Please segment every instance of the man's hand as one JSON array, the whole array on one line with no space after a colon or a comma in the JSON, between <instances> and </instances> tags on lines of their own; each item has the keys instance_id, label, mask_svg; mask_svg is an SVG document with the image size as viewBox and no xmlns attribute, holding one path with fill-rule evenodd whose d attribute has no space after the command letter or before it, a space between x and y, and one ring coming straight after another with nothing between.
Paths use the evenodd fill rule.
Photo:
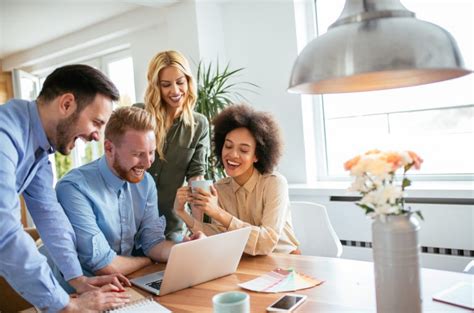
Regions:
<instances>
[{"instance_id":1,"label":"man's hand","mask_svg":"<svg viewBox=\"0 0 474 313\"><path fill-rule=\"evenodd\" d=\"M110 284L116 287L120 291L124 290L123 286L131 286L130 281L123 275L119 273L114 273L114 274L91 277L81 276L74 279L68 281L71 286L75 288L76 292L79 294L89 291L95 290L102 286Z\"/></svg>"},{"instance_id":2,"label":"man's hand","mask_svg":"<svg viewBox=\"0 0 474 313\"><path fill-rule=\"evenodd\" d=\"M195 233L194 233L190 236L184 236L183 241L183 242L195 240L205 238L207 237L203 232L199 231Z\"/></svg>"},{"instance_id":3,"label":"man's hand","mask_svg":"<svg viewBox=\"0 0 474 313\"><path fill-rule=\"evenodd\" d=\"M86 292L74 298L71 298L69 303L63 310L59 311L63 313L76 312L93 312L109 310L118 307L127 303L130 301L130 296L124 292L120 292L120 289L110 283L95 290Z\"/></svg>"}]
</instances>

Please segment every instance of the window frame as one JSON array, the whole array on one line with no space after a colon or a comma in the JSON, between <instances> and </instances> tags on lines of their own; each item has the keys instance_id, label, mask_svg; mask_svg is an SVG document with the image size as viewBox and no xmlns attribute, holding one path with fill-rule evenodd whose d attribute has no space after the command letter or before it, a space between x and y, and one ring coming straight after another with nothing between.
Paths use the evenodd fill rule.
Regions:
<instances>
[{"instance_id":1,"label":"window frame","mask_svg":"<svg viewBox=\"0 0 474 313\"><path fill-rule=\"evenodd\" d=\"M307 184L312 185L320 182L325 183L336 182L348 182L352 179L347 175L341 176L329 175L326 130L324 110L324 105L325 99L324 95L310 95L311 108L303 103L306 101L302 98L302 116L312 115L312 118L303 118L304 133L305 137L313 137L312 142L315 152L311 155L311 148L305 147ZM411 180L415 182L442 182L443 184L451 182L468 182L472 183L474 180L474 173L452 174L418 174L413 172L409 174ZM314 25L307 25L306 28L315 28L315 37L319 36L318 21L318 16L316 0L314 0L314 5L313 9L314 19L306 19L306 23L310 22ZM311 131L314 132L310 135L306 134ZM306 39L307 43L312 39ZM301 29L301 26L297 27L297 29ZM305 38L306 34L301 37ZM360 151L362 154L364 151Z\"/></svg>"}]
</instances>

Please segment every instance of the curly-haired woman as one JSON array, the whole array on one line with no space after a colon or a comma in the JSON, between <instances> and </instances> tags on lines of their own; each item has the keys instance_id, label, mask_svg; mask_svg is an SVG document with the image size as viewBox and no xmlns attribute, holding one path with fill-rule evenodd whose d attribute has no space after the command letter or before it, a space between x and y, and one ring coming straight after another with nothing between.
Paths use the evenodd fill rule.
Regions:
<instances>
[{"instance_id":1,"label":"curly-haired woman","mask_svg":"<svg viewBox=\"0 0 474 313\"><path fill-rule=\"evenodd\" d=\"M193 111L196 101L196 88L188 61L182 54L176 51L164 51L159 53L149 62L148 73L148 84L145 97L145 104L135 104L145 109L156 118L157 126L156 137L157 147L154 162L148 171L153 175L158 191L158 206L160 213L166 216L166 227L165 234L168 240L180 241L184 231L184 226L181 220L174 214L173 205L177 189L182 186L185 180L190 181L203 179L206 172L207 157L209 149L209 141L208 136L209 126L207 120L203 115Z\"/></svg>"},{"instance_id":2,"label":"curly-haired woman","mask_svg":"<svg viewBox=\"0 0 474 313\"><path fill-rule=\"evenodd\" d=\"M282 145L279 128L277 124L270 114L256 111L246 105L232 105L224 110L213 120L214 130L213 139L215 154L229 177L219 180L211 189L211 194L200 188L193 194L188 186L178 189L174 206L176 212L193 232L202 231L209 235L245 227L251 226L252 230L245 249L246 253L253 255L265 255L273 252L288 253L296 253L299 243L292 229L287 180L274 169L281 155ZM204 212L213 219L211 224L203 223L197 220L185 211L184 206L187 201Z\"/></svg>"}]
</instances>

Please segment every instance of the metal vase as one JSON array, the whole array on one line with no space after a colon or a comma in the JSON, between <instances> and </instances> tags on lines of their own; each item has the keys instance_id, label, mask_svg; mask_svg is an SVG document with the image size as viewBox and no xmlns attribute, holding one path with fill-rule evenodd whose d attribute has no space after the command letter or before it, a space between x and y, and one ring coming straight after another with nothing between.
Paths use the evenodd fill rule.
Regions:
<instances>
[{"instance_id":1,"label":"metal vase","mask_svg":"<svg viewBox=\"0 0 474 313\"><path fill-rule=\"evenodd\" d=\"M373 222L372 230L374 266L377 312L380 313L392 313L396 312L413 313L418 313L422 311L420 285L420 246L418 240L419 222L412 214L407 215L376 217Z\"/></svg>"}]
</instances>

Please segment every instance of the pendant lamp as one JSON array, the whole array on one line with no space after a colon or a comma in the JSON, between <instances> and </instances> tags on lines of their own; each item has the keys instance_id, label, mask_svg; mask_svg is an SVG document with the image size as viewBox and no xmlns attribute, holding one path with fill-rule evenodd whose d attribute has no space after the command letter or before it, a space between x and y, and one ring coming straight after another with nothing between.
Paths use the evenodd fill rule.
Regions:
<instances>
[{"instance_id":1,"label":"pendant lamp","mask_svg":"<svg viewBox=\"0 0 474 313\"><path fill-rule=\"evenodd\" d=\"M459 77L472 73L464 67L462 56L454 39L449 32L434 24L416 19L414 13L409 11L397 0L346 0L344 8L339 18L331 25L326 33L314 39L307 45L296 59L292 72L288 92L304 94L321 94L354 92L387 89L426 84Z\"/></svg>"}]
</instances>

